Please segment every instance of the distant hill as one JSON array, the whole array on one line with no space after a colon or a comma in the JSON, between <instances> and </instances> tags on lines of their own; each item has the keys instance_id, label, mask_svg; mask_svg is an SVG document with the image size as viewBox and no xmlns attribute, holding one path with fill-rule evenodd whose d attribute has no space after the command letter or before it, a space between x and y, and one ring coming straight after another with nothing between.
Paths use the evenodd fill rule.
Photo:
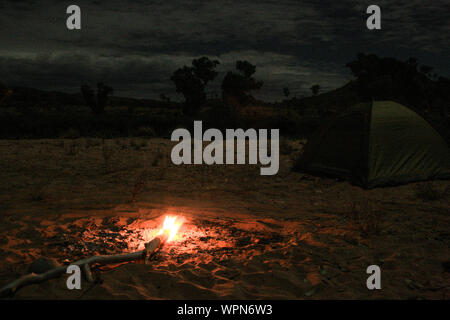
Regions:
<instances>
[{"instance_id":1,"label":"distant hill","mask_svg":"<svg viewBox=\"0 0 450 320\"><path fill-rule=\"evenodd\" d=\"M12 94L5 99L0 106L5 107L16 107L20 108L35 107L43 107L74 106L85 105L85 102L81 93L77 93L73 94L55 91L48 91L26 87L12 87ZM168 103L157 100L147 99L138 99L126 97L121 97L111 96L108 105L113 106L144 107L151 108L167 107ZM171 102L170 105L177 105L177 103Z\"/></svg>"},{"instance_id":2,"label":"distant hill","mask_svg":"<svg viewBox=\"0 0 450 320\"><path fill-rule=\"evenodd\" d=\"M334 114L339 112L360 101L357 90L357 85L353 80L342 87L310 97L294 98L286 100L278 104L280 106L296 109L300 115L309 114L314 111L319 115Z\"/></svg>"},{"instance_id":3,"label":"distant hill","mask_svg":"<svg viewBox=\"0 0 450 320\"><path fill-rule=\"evenodd\" d=\"M393 100L409 107L424 117L443 135L446 140L450 142L450 79L436 75L431 67L418 64L416 59L412 58L402 61L390 57L385 58L370 54L358 54L356 59L347 64L356 79L339 88L310 97L294 98L275 103L268 103L251 97L243 107L246 115L245 123L240 124L249 127L271 127L284 128L284 132L295 134L312 132L323 120L361 101L382 100ZM108 102L110 109L106 108L106 118L110 117L110 122L117 121L117 129L121 128L120 122L126 115L129 119L131 129L138 125L135 121L146 121L139 124L157 126L164 121L164 128L171 128L183 122L192 122L190 118L181 114L182 103L170 102L162 96L162 100L142 99L111 96ZM56 109L55 118L47 121L48 127L61 120L61 116L65 116L72 122L92 117L92 123L101 121L89 112L79 112L75 109L60 113L61 107L72 106L87 106L81 93L73 94L22 87L14 87L11 94L8 88L0 83L0 107L15 107L19 110L32 107L37 107L45 112L46 109ZM196 117L201 116L210 119L209 124L213 126L224 126L228 128L235 124L232 116L221 99L211 99L206 102L205 107ZM36 116L32 112L21 116L30 118L30 122L34 128ZM24 119L9 118L5 116L3 122L7 124ZM142 109L137 113L133 111L134 107ZM82 128L81 124L74 124L77 128ZM103 127L107 128L109 124L105 122ZM157 120L152 113L158 114ZM73 112L73 116L69 117L69 112ZM47 115L41 114L42 119ZM307 129L301 131L302 127Z\"/></svg>"}]
</instances>

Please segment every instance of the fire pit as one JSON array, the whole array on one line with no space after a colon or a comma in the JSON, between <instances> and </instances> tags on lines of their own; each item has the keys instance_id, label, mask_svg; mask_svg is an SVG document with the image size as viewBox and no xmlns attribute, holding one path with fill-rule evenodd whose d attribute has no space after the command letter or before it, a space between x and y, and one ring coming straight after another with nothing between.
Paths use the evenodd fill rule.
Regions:
<instances>
[{"instance_id":1,"label":"fire pit","mask_svg":"<svg viewBox=\"0 0 450 320\"><path fill-rule=\"evenodd\" d=\"M183 218L176 216L166 216L162 226L152 240L144 244L145 249L137 252L109 255L97 255L71 263L71 265L76 265L81 268L87 281L91 282L95 281L91 271L91 266L95 264L112 264L133 261L143 259L145 264L148 264L150 258L154 252L162 248L164 244L172 241L177 238L177 233L183 222ZM22 287L28 285L42 282L59 276L66 272L68 266L61 266L40 274L31 273L20 278L12 282L0 289L0 297L8 296L13 294Z\"/></svg>"},{"instance_id":2,"label":"fire pit","mask_svg":"<svg viewBox=\"0 0 450 320\"><path fill-rule=\"evenodd\" d=\"M283 271L304 260L305 244L298 250L299 241L309 241L308 234L300 231L303 227L299 221L280 222L269 218L265 219L250 216L230 217L223 217L219 215L165 207L163 211L134 215L81 216L73 220L65 220L65 224L53 222L35 231L48 236L33 248L43 258L63 262L65 266L60 269L54 266L42 270L40 274L30 274L12 282L0 290L3 296L10 295L22 287L59 277L66 272L69 265L77 264L85 280L81 294L85 296L94 295L90 289L113 290L117 283L132 281L131 288L138 282L147 297L167 297L178 298L191 295L193 290L202 296L207 293L213 296L233 296L232 286L242 282L252 290L259 278L264 276L261 270L278 269ZM53 292L59 292L64 297L78 295L76 291L67 292L66 282L59 279L48 284ZM183 289L177 293L169 291L160 291L160 287L173 287L179 284ZM35 291L37 286L32 286L17 295L19 298ZM25 274L36 270L26 271L29 260L19 266ZM89 285L87 280L94 282Z\"/></svg>"}]
</instances>

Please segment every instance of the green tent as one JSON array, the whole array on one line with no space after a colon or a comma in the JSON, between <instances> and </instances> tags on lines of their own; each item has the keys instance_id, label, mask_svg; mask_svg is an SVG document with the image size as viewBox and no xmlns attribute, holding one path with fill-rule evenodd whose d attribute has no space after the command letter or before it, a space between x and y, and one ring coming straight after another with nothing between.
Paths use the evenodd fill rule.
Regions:
<instances>
[{"instance_id":1,"label":"green tent","mask_svg":"<svg viewBox=\"0 0 450 320\"><path fill-rule=\"evenodd\" d=\"M392 101L378 101L358 104L330 120L318 130L317 134L306 144L303 155L296 168L306 172L324 174L348 180L355 184L368 188L387 185L392 185L422 180L450 178L450 151L446 142L421 116L404 106Z\"/></svg>"}]
</instances>

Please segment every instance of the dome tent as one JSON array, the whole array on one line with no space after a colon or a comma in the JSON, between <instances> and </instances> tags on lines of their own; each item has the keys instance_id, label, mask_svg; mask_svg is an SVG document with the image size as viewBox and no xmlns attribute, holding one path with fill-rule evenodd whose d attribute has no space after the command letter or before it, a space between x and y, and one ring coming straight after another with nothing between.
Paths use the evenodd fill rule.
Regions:
<instances>
[{"instance_id":1,"label":"dome tent","mask_svg":"<svg viewBox=\"0 0 450 320\"><path fill-rule=\"evenodd\" d=\"M450 149L442 137L433 129L431 125L415 112L404 106L392 101L375 101L355 105L332 119L322 126L306 145L303 155L295 168L301 171L313 173L320 173L341 178L366 188L371 188L379 186L400 184L415 181L434 179L445 179L450 178Z\"/></svg>"}]
</instances>

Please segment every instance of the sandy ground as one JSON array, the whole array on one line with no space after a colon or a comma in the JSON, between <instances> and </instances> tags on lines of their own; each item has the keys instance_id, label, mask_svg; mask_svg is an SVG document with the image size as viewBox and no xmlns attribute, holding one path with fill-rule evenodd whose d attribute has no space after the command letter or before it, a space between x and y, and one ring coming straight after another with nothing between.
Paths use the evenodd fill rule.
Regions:
<instances>
[{"instance_id":1,"label":"sandy ground","mask_svg":"<svg viewBox=\"0 0 450 320\"><path fill-rule=\"evenodd\" d=\"M92 255L131 252L137 250L156 233L164 215L175 214L184 217L185 221L176 240L165 245L147 266L140 261L96 270L100 280L94 284L82 282L82 290L68 290L65 285L67 276L23 288L12 298L19 299L332 299L448 299L450 286L450 226L448 194L435 201L417 199L417 184L367 190L343 182L291 172L292 160L301 147L299 143L289 142L281 157L280 172L275 176L259 176L259 166L173 166L169 160L171 141L161 139L124 139L106 140L84 138L72 140L0 140L0 286L28 272L31 263L42 256L61 264ZM370 291L366 287L366 268L373 264L380 265L382 272L382 289ZM432 185L441 191L450 185L450 181L440 181Z\"/></svg>"}]
</instances>

